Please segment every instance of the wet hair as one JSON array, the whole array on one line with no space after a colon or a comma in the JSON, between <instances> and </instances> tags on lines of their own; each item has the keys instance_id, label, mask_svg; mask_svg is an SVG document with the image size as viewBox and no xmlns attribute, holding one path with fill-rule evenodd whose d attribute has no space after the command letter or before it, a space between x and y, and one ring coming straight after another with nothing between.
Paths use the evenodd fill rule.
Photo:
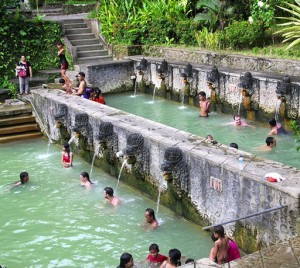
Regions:
<instances>
[{"instance_id":1,"label":"wet hair","mask_svg":"<svg viewBox=\"0 0 300 268\"><path fill-rule=\"evenodd\" d=\"M209 139L214 140L212 134L211 136L210 134L206 136L206 139Z\"/></svg>"},{"instance_id":2,"label":"wet hair","mask_svg":"<svg viewBox=\"0 0 300 268\"><path fill-rule=\"evenodd\" d=\"M236 117L242 117L238 114L235 114L233 117L234 121Z\"/></svg>"},{"instance_id":3,"label":"wet hair","mask_svg":"<svg viewBox=\"0 0 300 268\"><path fill-rule=\"evenodd\" d=\"M107 194L111 197L113 196L114 192L112 188L110 187L105 187L104 190L106 193Z\"/></svg>"},{"instance_id":4,"label":"wet hair","mask_svg":"<svg viewBox=\"0 0 300 268\"><path fill-rule=\"evenodd\" d=\"M190 258L186 260L185 264L191 263L194 262L194 261L195 260Z\"/></svg>"},{"instance_id":5,"label":"wet hair","mask_svg":"<svg viewBox=\"0 0 300 268\"><path fill-rule=\"evenodd\" d=\"M215 233L219 235L222 237L226 236L225 235L224 227L221 225L217 225L219 226L215 226L214 229L214 233Z\"/></svg>"},{"instance_id":6,"label":"wet hair","mask_svg":"<svg viewBox=\"0 0 300 268\"><path fill-rule=\"evenodd\" d=\"M236 143L230 143L230 147L238 149L238 144Z\"/></svg>"},{"instance_id":7,"label":"wet hair","mask_svg":"<svg viewBox=\"0 0 300 268\"><path fill-rule=\"evenodd\" d=\"M92 184L94 183L90 180L89 175L87 172L82 172L80 175L85 178Z\"/></svg>"},{"instance_id":8,"label":"wet hair","mask_svg":"<svg viewBox=\"0 0 300 268\"><path fill-rule=\"evenodd\" d=\"M268 147L269 146L274 142L274 139L275 141L274 137L267 137L265 141Z\"/></svg>"},{"instance_id":9,"label":"wet hair","mask_svg":"<svg viewBox=\"0 0 300 268\"><path fill-rule=\"evenodd\" d=\"M273 118L269 120L269 124L270 126L275 127L277 122L275 122L277 121Z\"/></svg>"},{"instance_id":10,"label":"wet hair","mask_svg":"<svg viewBox=\"0 0 300 268\"><path fill-rule=\"evenodd\" d=\"M214 233L211 234L211 240L212 238L213 242L215 242L219 239L215 237Z\"/></svg>"},{"instance_id":11,"label":"wet hair","mask_svg":"<svg viewBox=\"0 0 300 268\"><path fill-rule=\"evenodd\" d=\"M97 98L101 95L101 91L98 87L94 87L93 90L94 94L95 92L95 97Z\"/></svg>"},{"instance_id":12,"label":"wet hair","mask_svg":"<svg viewBox=\"0 0 300 268\"><path fill-rule=\"evenodd\" d=\"M61 84L65 84L65 79L61 78L60 80L59 78L59 83Z\"/></svg>"},{"instance_id":13,"label":"wet hair","mask_svg":"<svg viewBox=\"0 0 300 268\"><path fill-rule=\"evenodd\" d=\"M25 183L24 178L29 176L30 175L26 172L21 172L20 175L20 180L23 185Z\"/></svg>"},{"instance_id":14,"label":"wet hair","mask_svg":"<svg viewBox=\"0 0 300 268\"><path fill-rule=\"evenodd\" d=\"M159 246L158 245L154 243L155 244L151 244L149 247L149 251L154 250L158 252L159 252Z\"/></svg>"},{"instance_id":15,"label":"wet hair","mask_svg":"<svg viewBox=\"0 0 300 268\"><path fill-rule=\"evenodd\" d=\"M181 252L177 249L171 249L169 252L169 256L171 264L178 266L182 265L181 264L180 260L181 258Z\"/></svg>"},{"instance_id":16,"label":"wet hair","mask_svg":"<svg viewBox=\"0 0 300 268\"><path fill-rule=\"evenodd\" d=\"M65 143L63 146L68 154L69 157L70 155L70 144L69 143Z\"/></svg>"},{"instance_id":17,"label":"wet hair","mask_svg":"<svg viewBox=\"0 0 300 268\"><path fill-rule=\"evenodd\" d=\"M204 91L200 91L199 94L201 96L206 97L206 93Z\"/></svg>"},{"instance_id":18,"label":"wet hair","mask_svg":"<svg viewBox=\"0 0 300 268\"><path fill-rule=\"evenodd\" d=\"M148 208L144 211L147 212L148 212L149 216L152 216L154 220L155 218L155 213L153 209L152 208Z\"/></svg>"},{"instance_id":19,"label":"wet hair","mask_svg":"<svg viewBox=\"0 0 300 268\"><path fill-rule=\"evenodd\" d=\"M116 268L125 268L125 265L130 262L131 258L132 260L132 255L128 253L123 253L120 257L120 265Z\"/></svg>"}]
</instances>

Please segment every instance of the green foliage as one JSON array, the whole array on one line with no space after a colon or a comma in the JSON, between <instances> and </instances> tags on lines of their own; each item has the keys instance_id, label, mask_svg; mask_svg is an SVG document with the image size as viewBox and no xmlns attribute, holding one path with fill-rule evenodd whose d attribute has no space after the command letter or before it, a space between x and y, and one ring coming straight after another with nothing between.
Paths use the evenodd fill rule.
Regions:
<instances>
[{"instance_id":1,"label":"green foliage","mask_svg":"<svg viewBox=\"0 0 300 268\"><path fill-rule=\"evenodd\" d=\"M221 30L223 30L225 26L226 20L233 14L234 10L235 9L231 6L226 6L226 2L225 4L224 1L218 0L199 0L196 5L196 8L201 10L202 12L197 14L194 19L196 20L194 21L199 21L204 22L210 31L212 31L216 30L218 26L219 26Z\"/></svg>"},{"instance_id":2,"label":"green foliage","mask_svg":"<svg viewBox=\"0 0 300 268\"><path fill-rule=\"evenodd\" d=\"M2 79L2 84L0 84L0 89L3 88L3 89L7 89L9 90L9 94L12 98L16 98L17 96L17 91L18 93L17 86L17 85L12 83L11 81L10 83L9 77L8 75L4 75Z\"/></svg>"},{"instance_id":3,"label":"green foliage","mask_svg":"<svg viewBox=\"0 0 300 268\"><path fill-rule=\"evenodd\" d=\"M277 25L284 28L283 29L276 32L276 34L280 34L284 37L284 41L282 42L290 42L286 49L292 48L294 46L298 45L300 42L300 38L299 34L300 28L300 0L295 0L295 4L286 3L290 9L282 7L278 7L281 9L291 14L290 16L286 17L280 17L278 18L287 21L287 22L279 24Z\"/></svg>"},{"instance_id":4,"label":"green foliage","mask_svg":"<svg viewBox=\"0 0 300 268\"><path fill-rule=\"evenodd\" d=\"M101 32L106 38L108 42L113 43L125 44L129 45L134 44L163 44L170 43L170 39L174 43L178 43L182 44L187 42L191 44L195 43L193 22L186 16L189 12L188 1L184 0L159 0L155 1L147 0L140 1L128 0L121 1L115 0L100 0L97 17L101 24Z\"/></svg>"},{"instance_id":5,"label":"green foliage","mask_svg":"<svg viewBox=\"0 0 300 268\"><path fill-rule=\"evenodd\" d=\"M220 49L220 43L219 36L218 32L214 33L210 32L209 31L205 26L201 31L196 32L195 35L198 44L201 48L210 49Z\"/></svg>"},{"instance_id":6,"label":"green foliage","mask_svg":"<svg viewBox=\"0 0 300 268\"><path fill-rule=\"evenodd\" d=\"M33 9L40 8L44 5L45 1L46 0L29 0L29 4L32 10Z\"/></svg>"},{"instance_id":7,"label":"green foliage","mask_svg":"<svg viewBox=\"0 0 300 268\"><path fill-rule=\"evenodd\" d=\"M251 48L251 47L263 45L264 37L264 29L263 29L261 24L256 22L251 23L248 21L241 21L243 22L234 21L233 23L225 28L225 45L234 48L242 48L244 47Z\"/></svg>"},{"instance_id":8,"label":"green foliage","mask_svg":"<svg viewBox=\"0 0 300 268\"><path fill-rule=\"evenodd\" d=\"M290 126L294 133L294 137L296 138L296 143L298 144L296 150L299 151L300 149L300 127L297 121L291 121L290 124Z\"/></svg>"},{"instance_id":9,"label":"green foliage","mask_svg":"<svg viewBox=\"0 0 300 268\"><path fill-rule=\"evenodd\" d=\"M58 57L54 57L56 54L56 49L54 45L55 41L59 40L61 35L61 29L59 24L48 21L37 21L20 18L20 20L6 19L1 22L0 33L1 38L0 43L1 50L0 51L0 63L1 61L0 70L1 74L0 79L0 85L4 85L6 76L10 79L15 76L15 67L19 60L21 55L25 55L32 65L33 71L50 68L54 66L59 66L59 62Z\"/></svg>"}]
</instances>

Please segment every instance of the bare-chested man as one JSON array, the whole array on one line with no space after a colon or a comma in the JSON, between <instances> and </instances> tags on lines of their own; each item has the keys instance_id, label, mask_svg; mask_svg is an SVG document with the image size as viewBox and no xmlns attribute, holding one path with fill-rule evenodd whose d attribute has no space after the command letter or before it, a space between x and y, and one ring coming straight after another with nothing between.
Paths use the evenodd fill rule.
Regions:
<instances>
[{"instance_id":1,"label":"bare-chested man","mask_svg":"<svg viewBox=\"0 0 300 268\"><path fill-rule=\"evenodd\" d=\"M146 227L149 226L154 229L158 227L158 224L159 226L157 219L156 221L154 210L150 208L147 208L145 211L145 215L146 221L145 225Z\"/></svg>"},{"instance_id":2,"label":"bare-chested man","mask_svg":"<svg viewBox=\"0 0 300 268\"><path fill-rule=\"evenodd\" d=\"M211 250L209 258L210 259L215 262L216 262L221 265L222 264L226 263L228 260L228 254L227 252L229 240L225 235L224 229L223 226L219 225L219 226L214 227L214 236L216 240L214 246Z\"/></svg>"},{"instance_id":3,"label":"bare-chested man","mask_svg":"<svg viewBox=\"0 0 300 268\"><path fill-rule=\"evenodd\" d=\"M200 117L208 117L209 110L210 106L210 102L207 98L206 100L206 93L204 91L200 91L199 93L199 97L200 113Z\"/></svg>"},{"instance_id":4,"label":"bare-chested man","mask_svg":"<svg viewBox=\"0 0 300 268\"><path fill-rule=\"evenodd\" d=\"M116 206L120 204L120 199L118 197L114 196L114 192L112 188L110 187L105 187L104 190L104 194L105 198L108 202L114 206Z\"/></svg>"}]
</instances>

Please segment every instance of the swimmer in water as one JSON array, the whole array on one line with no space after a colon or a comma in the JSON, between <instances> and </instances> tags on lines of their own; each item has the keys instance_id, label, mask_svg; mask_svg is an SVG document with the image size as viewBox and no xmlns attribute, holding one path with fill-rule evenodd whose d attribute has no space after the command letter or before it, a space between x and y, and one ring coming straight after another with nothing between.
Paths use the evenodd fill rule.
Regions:
<instances>
[{"instance_id":1,"label":"swimmer in water","mask_svg":"<svg viewBox=\"0 0 300 268\"><path fill-rule=\"evenodd\" d=\"M114 192L112 188L110 187L105 187L104 190L104 196L107 201L114 206L115 206L119 205L121 201L120 200L118 197L114 196Z\"/></svg>"},{"instance_id":2,"label":"swimmer in water","mask_svg":"<svg viewBox=\"0 0 300 268\"><path fill-rule=\"evenodd\" d=\"M62 149L61 164L66 168L70 167L72 166L73 158L73 154L70 150L70 145L71 144L68 143L64 144L64 145Z\"/></svg>"},{"instance_id":3,"label":"swimmer in water","mask_svg":"<svg viewBox=\"0 0 300 268\"><path fill-rule=\"evenodd\" d=\"M210 102L206 97L206 93L204 91L200 91L199 94L199 99L200 113L200 117L208 117L208 115L210 107Z\"/></svg>"},{"instance_id":4,"label":"swimmer in water","mask_svg":"<svg viewBox=\"0 0 300 268\"><path fill-rule=\"evenodd\" d=\"M12 186L11 188L14 188L24 184L28 182L29 180L29 174L26 172L21 172L20 175L20 181L15 182Z\"/></svg>"},{"instance_id":5,"label":"swimmer in water","mask_svg":"<svg viewBox=\"0 0 300 268\"><path fill-rule=\"evenodd\" d=\"M93 181L92 183L89 177L89 174L87 172L83 172L80 174L81 186L83 186L87 189L91 189L93 184Z\"/></svg>"},{"instance_id":6,"label":"swimmer in water","mask_svg":"<svg viewBox=\"0 0 300 268\"><path fill-rule=\"evenodd\" d=\"M147 208L145 211L145 219L146 217L145 227L151 227L153 229L157 228L159 225L157 219L156 221L154 210L150 208Z\"/></svg>"}]
</instances>

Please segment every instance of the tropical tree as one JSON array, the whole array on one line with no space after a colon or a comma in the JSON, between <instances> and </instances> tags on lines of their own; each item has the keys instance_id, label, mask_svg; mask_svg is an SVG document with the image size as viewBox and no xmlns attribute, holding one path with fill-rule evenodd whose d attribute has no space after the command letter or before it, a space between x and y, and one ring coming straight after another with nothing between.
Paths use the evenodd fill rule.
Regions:
<instances>
[{"instance_id":1,"label":"tropical tree","mask_svg":"<svg viewBox=\"0 0 300 268\"><path fill-rule=\"evenodd\" d=\"M196 9L200 10L203 12L197 14L194 19L196 21L201 21L205 23L210 31L214 31L219 26L221 30L224 30L225 24L226 21L229 16L233 14L234 10L235 9L231 6L227 6L227 4L225 0L199 0L196 4Z\"/></svg>"},{"instance_id":2,"label":"tropical tree","mask_svg":"<svg viewBox=\"0 0 300 268\"><path fill-rule=\"evenodd\" d=\"M294 46L299 44L300 42L300 0L295 0L295 4L293 4L286 2L286 5L291 8L290 9L283 7L278 6L280 7L279 8L287 12L293 16L285 17L278 17L278 19L282 19L288 22L277 24L279 27L283 27L284 28L280 30L275 33L276 34L281 34L284 38L283 43L290 42L292 42L287 46L286 50L287 50Z\"/></svg>"}]
</instances>

